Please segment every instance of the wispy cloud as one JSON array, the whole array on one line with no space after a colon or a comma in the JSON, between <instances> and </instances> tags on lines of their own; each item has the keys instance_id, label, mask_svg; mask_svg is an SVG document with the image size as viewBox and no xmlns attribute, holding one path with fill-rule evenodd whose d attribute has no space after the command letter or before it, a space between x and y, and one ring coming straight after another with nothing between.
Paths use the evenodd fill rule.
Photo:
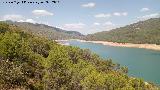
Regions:
<instances>
[{"instance_id":1,"label":"wispy cloud","mask_svg":"<svg viewBox=\"0 0 160 90\"><path fill-rule=\"evenodd\" d=\"M103 24L105 26L116 26L110 21L108 21Z\"/></svg>"},{"instance_id":2,"label":"wispy cloud","mask_svg":"<svg viewBox=\"0 0 160 90\"><path fill-rule=\"evenodd\" d=\"M156 18L160 17L160 14L158 13L152 13L154 14L145 15L140 17L136 17L140 20L146 20L152 18Z\"/></svg>"},{"instance_id":3,"label":"wispy cloud","mask_svg":"<svg viewBox=\"0 0 160 90\"><path fill-rule=\"evenodd\" d=\"M91 30L87 32L92 33L94 33L104 31L108 31L113 29L117 27L115 24L110 21L106 21L106 22L97 23L97 22L92 24L94 25L88 29L90 29Z\"/></svg>"},{"instance_id":4,"label":"wispy cloud","mask_svg":"<svg viewBox=\"0 0 160 90\"><path fill-rule=\"evenodd\" d=\"M101 13L96 15L93 17L100 18L107 18L111 17L111 14L107 14Z\"/></svg>"},{"instance_id":5,"label":"wispy cloud","mask_svg":"<svg viewBox=\"0 0 160 90\"><path fill-rule=\"evenodd\" d=\"M31 19L27 19L23 20L20 20L16 22L26 22L33 23L37 23L35 20Z\"/></svg>"},{"instance_id":6,"label":"wispy cloud","mask_svg":"<svg viewBox=\"0 0 160 90\"><path fill-rule=\"evenodd\" d=\"M11 14L6 15L2 16L1 20L10 20L15 21L24 20L25 18L21 15Z\"/></svg>"},{"instance_id":7,"label":"wispy cloud","mask_svg":"<svg viewBox=\"0 0 160 90\"><path fill-rule=\"evenodd\" d=\"M9 14L11 15L7 14L9 15L5 15L0 18L1 21L9 20L14 21L21 22L25 22L36 23L36 21L32 19L25 18L24 16L16 14Z\"/></svg>"},{"instance_id":8,"label":"wispy cloud","mask_svg":"<svg viewBox=\"0 0 160 90\"><path fill-rule=\"evenodd\" d=\"M122 15L118 12L114 12L116 13L114 13L112 14L116 16L120 16Z\"/></svg>"},{"instance_id":9,"label":"wispy cloud","mask_svg":"<svg viewBox=\"0 0 160 90\"><path fill-rule=\"evenodd\" d=\"M114 12L113 15L116 16L127 16L129 14L126 12Z\"/></svg>"},{"instance_id":10,"label":"wispy cloud","mask_svg":"<svg viewBox=\"0 0 160 90\"><path fill-rule=\"evenodd\" d=\"M35 23L36 23L36 21L32 19L26 19L26 22Z\"/></svg>"},{"instance_id":11,"label":"wispy cloud","mask_svg":"<svg viewBox=\"0 0 160 90\"><path fill-rule=\"evenodd\" d=\"M96 6L96 4L92 2L89 3L81 5L83 7L88 8L92 8Z\"/></svg>"},{"instance_id":12,"label":"wispy cloud","mask_svg":"<svg viewBox=\"0 0 160 90\"><path fill-rule=\"evenodd\" d=\"M65 29L72 30L77 29L81 29L85 27L85 24L80 22L81 23L76 23L66 24L62 27Z\"/></svg>"},{"instance_id":13,"label":"wispy cloud","mask_svg":"<svg viewBox=\"0 0 160 90\"><path fill-rule=\"evenodd\" d=\"M102 24L96 22L92 24L98 26Z\"/></svg>"},{"instance_id":14,"label":"wispy cloud","mask_svg":"<svg viewBox=\"0 0 160 90\"><path fill-rule=\"evenodd\" d=\"M150 10L149 8L143 8L139 11L142 12L146 12Z\"/></svg>"},{"instance_id":15,"label":"wispy cloud","mask_svg":"<svg viewBox=\"0 0 160 90\"><path fill-rule=\"evenodd\" d=\"M127 16L129 14L127 12L123 12L122 14L123 16Z\"/></svg>"},{"instance_id":16,"label":"wispy cloud","mask_svg":"<svg viewBox=\"0 0 160 90\"><path fill-rule=\"evenodd\" d=\"M102 23L100 23L96 22L92 24L95 26L115 26L115 24L114 24L110 21L109 21Z\"/></svg>"},{"instance_id":17,"label":"wispy cloud","mask_svg":"<svg viewBox=\"0 0 160 90\"><path fill-rule=\"evenodd\" d=\"M102 13L94 15L94 17L99 18L109 18L113 16L127 16L129 14L126 12L115 12L112 14L108 14Z\"/></svg>"},{"instance_id":18,"label":"wispy cloud","mask_svg":"<svg viewBox=\"0 0 160 90\"><path fill-rule=\"evenodd\" d=\"M37 16L53 16L54 14L48 11L44 10L33 10L32 13Z\"/></svg>"}]
</instances>

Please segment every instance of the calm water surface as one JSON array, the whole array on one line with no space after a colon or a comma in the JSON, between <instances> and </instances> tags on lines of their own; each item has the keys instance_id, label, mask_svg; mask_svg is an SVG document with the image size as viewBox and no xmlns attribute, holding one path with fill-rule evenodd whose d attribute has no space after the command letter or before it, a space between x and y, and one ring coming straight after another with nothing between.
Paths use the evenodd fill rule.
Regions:
<instances>
[{"instance_id":1,"label":"calm water surface","mask_svg":"<svg viewBox=\"0 0 160 90\"><path fill-rule=\"evenodd\" d=\"M77 46L84 49L89 49L95 53L96 53L102 57L105 58L112 58L112 59L114 63L118 63L122 65L123 66L127 66L129 70L129 73L127 73L131 76L141 78L146 81L152 82L160 85L160 51L149 50L145 49L133 48L120 47L108 46L100 44L91 43L85 42L80 42L75 40L71 40L66 42L73 46Z\"/></svg>"}]
</instances>

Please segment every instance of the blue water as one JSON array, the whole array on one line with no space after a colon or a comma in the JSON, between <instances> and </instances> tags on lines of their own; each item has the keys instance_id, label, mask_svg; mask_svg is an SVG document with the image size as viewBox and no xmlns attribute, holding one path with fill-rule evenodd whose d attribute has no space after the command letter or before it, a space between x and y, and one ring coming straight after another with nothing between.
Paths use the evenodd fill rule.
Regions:
<instances>
[{"instance_id":1,"label":"blue water","mask_svg":"<svg viewBox=\"0 0 160 90\"><path fill-rule=\"evenodd\" d=\"M96 53L102 57L103 58L110 58L112 59L114 63L118 63L122 65L123 66L127 66L129 70L129 73L127 73L131 76L140 78L148 82L153 82L151 83L159 84L160 86L160 51L158 51L143 49L136 48L118 47L110 46L99 44L84 42L80 42L78 41L72 40L67 42L73 46L77 46L84 49L89 49L95 53Z\"/></svg>"}]
</instances>

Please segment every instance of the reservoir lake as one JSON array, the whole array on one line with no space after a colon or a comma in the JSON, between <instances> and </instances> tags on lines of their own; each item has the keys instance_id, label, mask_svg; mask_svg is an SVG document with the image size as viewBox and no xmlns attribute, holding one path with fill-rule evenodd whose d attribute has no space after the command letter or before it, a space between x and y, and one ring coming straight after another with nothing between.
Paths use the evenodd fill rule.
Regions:
<instances>
[{"instance_id":1,"label":"reservoir lake","mask_svg":"<svg viewBox=\"0 0 160 90\"><path fill-rule=\"evenodd\" d=\"M160 51L149 50L145 49L136 48L118 47L111 46L99 44L87 42L82 42L74 40L70 40L68 41L63 41L63 43L66 43L72 46L76 46L81 48L84 49L89 49L94 53L98 54L99 55L103 58L110 59L112 59L114 63L118 63L122 66L124 66L128 67L129 72L128 73L129 76L134 77L140 78L148 82L152 82L152 83L160 85Z\"/></svg>"}]
</instances>

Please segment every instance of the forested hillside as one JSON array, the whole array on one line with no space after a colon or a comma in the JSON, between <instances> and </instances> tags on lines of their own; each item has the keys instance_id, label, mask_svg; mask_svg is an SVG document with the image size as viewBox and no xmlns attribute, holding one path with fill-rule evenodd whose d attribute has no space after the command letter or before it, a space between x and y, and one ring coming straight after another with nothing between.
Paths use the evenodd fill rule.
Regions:
<instances>
[{"instance_id":1,"label":"forested hillside","mask_svg":"<svg viewBox=\"0 0 160 90\"><path fill-rule=\"evenodd\" d=\"M61 39L59 40L66 39L79 39L84 36L80 33L75 31L66 31L59 28L53 27L47 25L41 24L36 24L24 22L18 22L8 21L4 21L7 23L13 25L15 25L22 29L23 31L33 33L31 34L43 37L46 37L53 40L56 40Z\"/></svg>"},{"instance_id":2,"label":"forested hillside","mask_svg":"<svg viewBox=\"0 0 160 90\"><path fill-rule=\"evenodd\" d=\"M110 31L105 31L93 34L88 35L86 36L86 40L90 40L103 41L109 41L114 42L127 43L144 44L158 44L159 46L160 42L160 18L154 18L144 21L140 21L140 22L125 26L126 27L119 27L121 28L114 29Z\"/></svg>"},{"instance_id":3,"label":"forested hillside","mask_svg":"<svg viewBox=\"0 0 160 90\"><path fill-rule=\"evenodd\" d=\"M19 28L15 26L6 24L4 23L0 23L0 89L3 90L42 90L156 90L155 86L151 84L146 84L143 80L130 77L126 76L128 71L126 67L122 67L118 64L112 63L112 60L105 60L87 50L84 50L77 47L68 46L64 46L57 44L57 43L44 38L34 36L23 31Z\"/></svg>"}]
</instances>

